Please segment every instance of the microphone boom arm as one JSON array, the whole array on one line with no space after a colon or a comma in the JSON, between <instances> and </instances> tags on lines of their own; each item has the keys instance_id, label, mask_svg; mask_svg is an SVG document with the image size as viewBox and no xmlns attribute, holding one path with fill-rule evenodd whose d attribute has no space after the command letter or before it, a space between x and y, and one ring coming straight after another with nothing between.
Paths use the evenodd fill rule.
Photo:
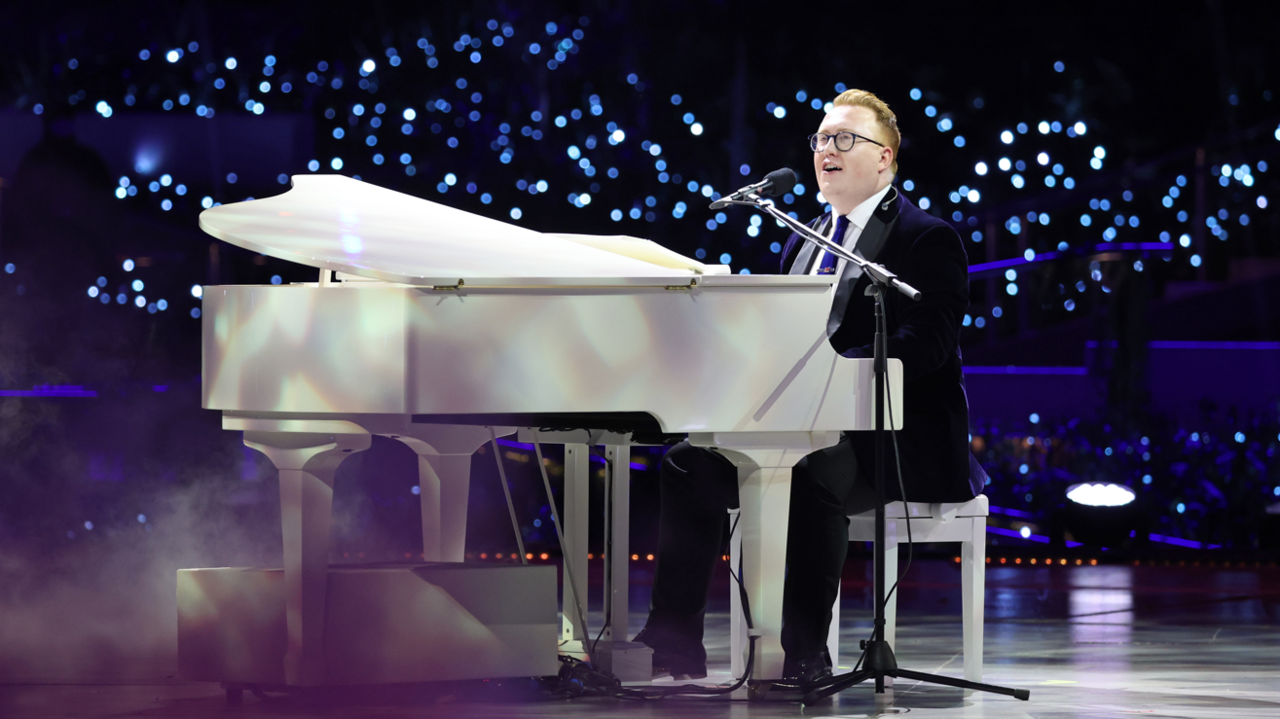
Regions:
<instances>
[{"instance_id":1,"label":"microphone boom arm","mask_svg":"<svg viewBox=\"0 0 1280 719\"><path fill-rule=\"evenodd\" d=\"M744 197L758 198L757 192L765 188L771 184L771 180L767 178L759 182L748 186L731 194L728 196L712 202L709 207L711 209L720 209L731 204L749 204L738 199Z\"/></svg>"},{"instance_id":2,"label":"microphone boom arm","mask_svg":"<svg viewBox=\"0 0 1280 719\"><path fill-rule=\"evenodd\" d=\"M921 297L920 291L901 281L897 276L882 265L868 261L849 252L844 247L825 238L817 232L778 209L772 200L765 199L753 192L748 195L746 200L725 199L720 201L726 204L739 205L753 207L769 215L793 230L804 239L822 249L859 266L872 281L882 286L892 287L911 299L918 301Z\"/></svg>"}]
</instances>

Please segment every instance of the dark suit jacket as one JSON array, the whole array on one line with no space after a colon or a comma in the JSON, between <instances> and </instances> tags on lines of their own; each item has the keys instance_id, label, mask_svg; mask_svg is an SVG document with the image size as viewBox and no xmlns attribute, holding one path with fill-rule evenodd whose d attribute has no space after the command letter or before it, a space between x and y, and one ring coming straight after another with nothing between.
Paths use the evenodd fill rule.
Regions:
<instances>
[{"instance_id":1,"label":"dark suit jacket","mask_svg":"<svg viewBox=\"0 0 1280 719\"><path fill-rule=\"evenodd\" d=\"M958 335L968 304L968 261L961 238L949 224L919 209L900 193L889 191L887 208L878 207L858 243L858 249L876 245L876 232L884 241L874 259L921 292L922 300L914 301L895 291L888 291L885 304L889 357L902 359L904 371L904 405L892 409L903 414L903 428L897 435L904 484L909 501L964 502L980 493L986 476L970 455L968 444L969 418ZM845 357L870 358L875 329L874 300L863 293L869 282L850 262L842 276L830 323L830 342ZM793 233L783 249L782 272L807 274L816 252L802 251L806 243ZM873 432L853 432L850 436L861 472L874 472ZM886 437L885 494L892 500L900 499L891 441ZM829 214L814 220L810 226L823 228L831 222ZM806 266L794 266L798 256Z\"/></svg>"}]
</instances>

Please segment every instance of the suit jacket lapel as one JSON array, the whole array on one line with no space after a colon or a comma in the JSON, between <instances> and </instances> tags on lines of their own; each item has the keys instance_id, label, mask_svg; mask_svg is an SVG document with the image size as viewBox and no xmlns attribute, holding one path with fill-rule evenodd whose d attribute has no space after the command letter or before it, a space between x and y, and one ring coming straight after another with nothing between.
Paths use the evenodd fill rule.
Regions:
<instances>
[{"instance_id":1,"label":"suit jacket lapel","mask_svg":"<svg viewBox=\"0 0 1280 719\"><path fill-rule=\"evenodd\" d=\"M808 275L812 270L812 266L819 254L815 245L811 242L801 239L802 246L798 251L789 273L795 275ZM829 230L831 219L829 212L817 223L816 231L825 236Z\"/></svg>"},{"instance_id":2,"label":"suit jacket lapel","mask_svg":"<svg viewBox=\"0 0 1280 719\"><path fill-rule=\"evenodd\" d=\"M893 227L896 223L898 212L897 204L899 197L896 193L888 204L890 208L874 213L860 235L853 253L870 262L874 262L881 252ZM862 275L862 268L851 262L847 262L842 273L833 302L828 322L828 335L833 335L842 322L851 297Z\"/></svg>"}]
</instances>

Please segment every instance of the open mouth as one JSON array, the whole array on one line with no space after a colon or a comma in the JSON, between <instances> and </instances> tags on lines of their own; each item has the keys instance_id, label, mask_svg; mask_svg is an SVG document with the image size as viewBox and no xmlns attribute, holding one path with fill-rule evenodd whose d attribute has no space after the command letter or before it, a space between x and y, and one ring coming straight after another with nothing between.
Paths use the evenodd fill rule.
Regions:
<instances>
[{"instance_id":1,"label":"open mouth","mask_svg":"<svg viewBox=\"0 0 1280 719\"><path fill-rule=\"evenodd\" d=\"M822 170L823 174L842 171L842 168L833 164L827 163L823 165Z\"/></svg>"}]
</instances>

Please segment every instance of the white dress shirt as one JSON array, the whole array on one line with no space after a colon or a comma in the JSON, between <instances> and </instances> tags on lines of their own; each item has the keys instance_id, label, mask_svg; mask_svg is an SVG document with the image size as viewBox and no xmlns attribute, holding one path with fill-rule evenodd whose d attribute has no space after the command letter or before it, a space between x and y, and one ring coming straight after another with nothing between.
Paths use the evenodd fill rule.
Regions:
<instances>
[{"instance_id":1,"label":"white dress shirt","mask_svg":"<svg viewBox=\"0 0 1280 719\"><path fill-rule=\"evenodd\" d=\"M890 184L855 207L847 216L849 223L845 236L839 243L847 250L853 252L864 229L878 206L892 187ZM816 275L827 252L823 250L818 253L810 271L810 275ZM834 273L836 277L842 276L847 260L838 257ZM837 218L833 207L832 211L831 226L833 233ZM828 238L834 243L838 238Z\"/></svg>"}]
</instances>

